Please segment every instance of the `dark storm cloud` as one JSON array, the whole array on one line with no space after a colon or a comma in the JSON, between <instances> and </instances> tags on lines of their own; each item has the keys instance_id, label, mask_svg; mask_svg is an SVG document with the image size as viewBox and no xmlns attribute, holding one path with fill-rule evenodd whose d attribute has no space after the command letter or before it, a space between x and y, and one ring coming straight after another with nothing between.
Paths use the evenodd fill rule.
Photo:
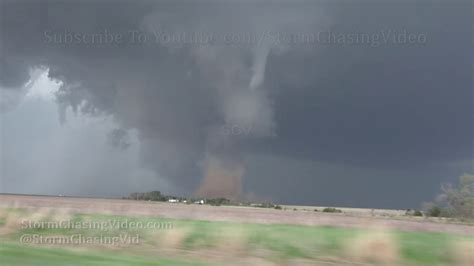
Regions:
<instances>
[{"instance_id":1,"label":"dark storm cloud","mask_svg":"<svg viewBox=\"0 0 474 266\"><path fill-rule=\"evenodd\" d=\"M315 159L387 167L411 167L422 164L472 158L473 123L472 96L472 16L466 5L457 3L433 5L400 3L396 4L376 4L363 2L359 5L345 5L352 7L341 10L332 28L334 32L366 31L374 32L381 28L413 31L425 33L428 40L422 45L390 45L373 48L357 46L328 46L318 47L318 52L309 53L295 49L283 55L269 59L266 80L277 96L275 105L279 142L265 143L268 152L290 153L296 156L311 157Z\"/></svg>"},{"instance_id":2,"label":"dark storm cloud","mask_svg":"<svg viewBox=\"0 0 474 266\"><path fill-rule=\"evenodd\" d=\"M174 182L192 191L199 183L207 157L214 156L239 161L248 154L282 158L278 165L294 167L294 160L317 161L378 169L406 169L396 182L394 173L384 177L399 185L415 183L411 173L419 174L424 165L442 164L472 159L473 124L472 95L472 8L469 2L386 1L380 4L372 1L344 2L243 2L233 1L175 2L129 1L125 2L57 1L32 2L2 1L1 22L1 64L0 85L6 88L18 87L28 81L28 68L40 65L50 67L50 77L65 83L58 93L58 104L64 109L71 105L76 110L90 115L112 114L124 129L136 128L141 142L143 162ZM307 168L307 172L294 170L296 176L275 175L274 186L258 180L268 180L277 170L262 160L262 164L249 163L245 179L270 195L279 193L278 183L301 177L300 187L310 187L321 179L318 170ZM106 33L122 35L121 41L84 44L84 40L96 33ZM227 44L222 38L229 33L234 36L244 33L265 38L257 44L236 39ZM301 188L300 202L312 199L312 194ZM78 32L79 38L69 42L61 37ZM361 183L370 182L362 171L356 172ZM143 34L145 41L132 38L133 32ZM420 179L421 183L438 184L438 180ZM406 41L407 33L416 35L415 42ZM343 182L341 178L326 180L334 185ZM369 38L355 43L354 37ZM376 186L384 184L380 180L370 183ZM310 38L310 43L301 42Z\"/></svg>"}]
</instances>

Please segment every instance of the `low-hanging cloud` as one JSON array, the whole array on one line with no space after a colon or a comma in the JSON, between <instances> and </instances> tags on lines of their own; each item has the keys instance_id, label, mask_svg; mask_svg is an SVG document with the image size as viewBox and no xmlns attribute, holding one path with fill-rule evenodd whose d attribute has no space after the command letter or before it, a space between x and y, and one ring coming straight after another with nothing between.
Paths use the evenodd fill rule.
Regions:
<instances>
[{"instance_id":1,"label":"low-hanging cloud","mask_svg":"<svg viewBox=\"0 0 474 266\"><path fill-rule=\"evenodd\" d=\"M255 178L245 159L248 153L382 168L412 167L416 164L462 160L472 155L468 146L472 138L472 128L468 127L472 103L465 97L473 93L468 62L462 59L469 47L468 28L461 27L469 17L462 2L452 4L445 10L403 3L393 4L396 11L380 4L306 3L296 3L213 1L199 3L179 2L123 1L77 2L47 1L40 3L25 1L2 1L1 36L2 51L0 83L5 95L12 94L29 81L32 67L48 67L50 78L62 83L56 95L62 121L67 123L67 109L90 116L112 115L118 127L108 134L110 142L124 149L128 148L127 131L136 129L142 163L185 191L195 191L204 196L241 197L243 192L241 182L246 178ZM391 38L389 43L361 43L349 42L348 34L377 33L388 28L400 34L412 34L418 37L412 44ZM443 36L436 28L441 17L448 21L446 27L458 30ZM448 143L443 139L454 127L459 136ZM444 113L437 107L445 99L453 113ZM347 37L332 40L324 37L329 33ZM2 106L14 105L13 100L2 100ZM441 53L447 49L453 53L447 59ZM405 15L403 22L395 14ZM429 151L433 146L438 152Z\"/></svg>"}]
</instances>

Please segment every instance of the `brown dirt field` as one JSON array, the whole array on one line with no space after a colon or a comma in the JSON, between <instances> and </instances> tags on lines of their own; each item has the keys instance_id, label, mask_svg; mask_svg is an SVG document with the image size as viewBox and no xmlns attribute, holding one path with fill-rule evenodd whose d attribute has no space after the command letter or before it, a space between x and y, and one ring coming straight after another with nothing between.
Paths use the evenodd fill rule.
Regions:
<instances>
[{"instance_id":1,"label":"brown dirt field","mask_svg":"<svg viewBox=\"0 0 474 266\"><path fill-rule=\"evenodd\" d=\"M364 228L371 227L381 227L398 230L409 231L443 232L464 235L474 235L474 226L465 224L450 223L445 221L438 221L431 219L422 219L410 218L398 219L382 217L359 216L347 214L340 214L304 211L280 210L261 208L228 206L190 205L176 203L152 202L115 199L69 197L40 196L0 194L0 207L21 208L51 208L64 212L91 213L121 215L141 215L175 219L184 219L249 223L309 225Z\"/></svg>"}]
</instances>

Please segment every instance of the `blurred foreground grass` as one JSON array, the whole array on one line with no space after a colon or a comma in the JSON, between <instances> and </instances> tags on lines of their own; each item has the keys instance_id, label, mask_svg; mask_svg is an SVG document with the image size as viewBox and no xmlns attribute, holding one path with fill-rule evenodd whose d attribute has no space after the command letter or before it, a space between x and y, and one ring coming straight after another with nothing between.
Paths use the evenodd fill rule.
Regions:
<instances>
[{"instance_id":1,"label":"blurred foreground grass","mask_svg":"<svg viewBox=\"0 0 474 266\"><path fill-rule=\"evenodd\" d=\"M153 217L133 217L106 215L91 215L62 212L46 209L35 210L17 209L1 209L0 214L0 265L7 265L208 265L327 265L331 264L394 265L473 265L474 241L472 237L452 235L444 233L410 232L392 231L382 228L353 229L346 228L287 225L248 224L228 222L217 222L186 220L172 220ZM18 240L25 234L47 236L67 236L77 234L84 236L116 236L120 234L140 235L140 243L131 245L123 244L114 245L88 244L75 245L53 244L23 244ZM120 228L94 229L76 228L72 229L44 228L25 228L25 221L59 221L107 223L111 220L145 224L150 223L172 225L161 229L151 228Z\"/></svg>"},{"instance_id":2,"label":"blurred foreground grass","mask_svg":"<svg viewBox=\"0 0 474 266\"><path fill-rule=\"evenodd\" d=\"M79 252L58 248L56 249L30 246L26 247L23 245L15 243L0 243L0 265L49 265L53 266L58 265L117 265L169 265L173 266L184 265L200 265L195 263L188 263L170 259L161 259L150 257L124 255L108 252L86 251Z\"/></svg>"}]
</instances>

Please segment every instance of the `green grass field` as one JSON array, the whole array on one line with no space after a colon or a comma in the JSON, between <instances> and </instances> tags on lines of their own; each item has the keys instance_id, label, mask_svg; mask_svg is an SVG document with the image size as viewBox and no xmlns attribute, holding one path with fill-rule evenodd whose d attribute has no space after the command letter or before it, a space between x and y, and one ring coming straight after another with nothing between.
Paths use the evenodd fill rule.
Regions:
<instances>
[{"instance_id":1,"label":"green grass field","mask_svg":"<svg viewBox=\"0 0 474 266\"><path fill-rule=\"evenodd\" d=\"M160 218L115 216L107 215L59 214L52 211L37 213L31 213L22 209L2 210L0 217L0 265L228 265L235 260L237 265L244 263L257 266L264 262L270 265L284 265L302 263L325 263L348 264L352 262L377 265L389 264L404 265L460 265L471 258L468 252L472 251L474 244L472 237L457 236L443 233L389 231L382 229L357 229L287 225L242 224L238 223L185 220L165 220ZM65 236L77 234L84 236L115 236L121 234L140 235L140 244L118 245L84 244L78 245L50 244L21 244L20 239L23 234L46 236ZM126 228L101 230L91 229L24 228L23 220L47 221L69 220L75 222L93 221L97 223L113 220L141 223L160 223L171 224L172 228L160 229Z\"/></svg>"}]
</instances>

